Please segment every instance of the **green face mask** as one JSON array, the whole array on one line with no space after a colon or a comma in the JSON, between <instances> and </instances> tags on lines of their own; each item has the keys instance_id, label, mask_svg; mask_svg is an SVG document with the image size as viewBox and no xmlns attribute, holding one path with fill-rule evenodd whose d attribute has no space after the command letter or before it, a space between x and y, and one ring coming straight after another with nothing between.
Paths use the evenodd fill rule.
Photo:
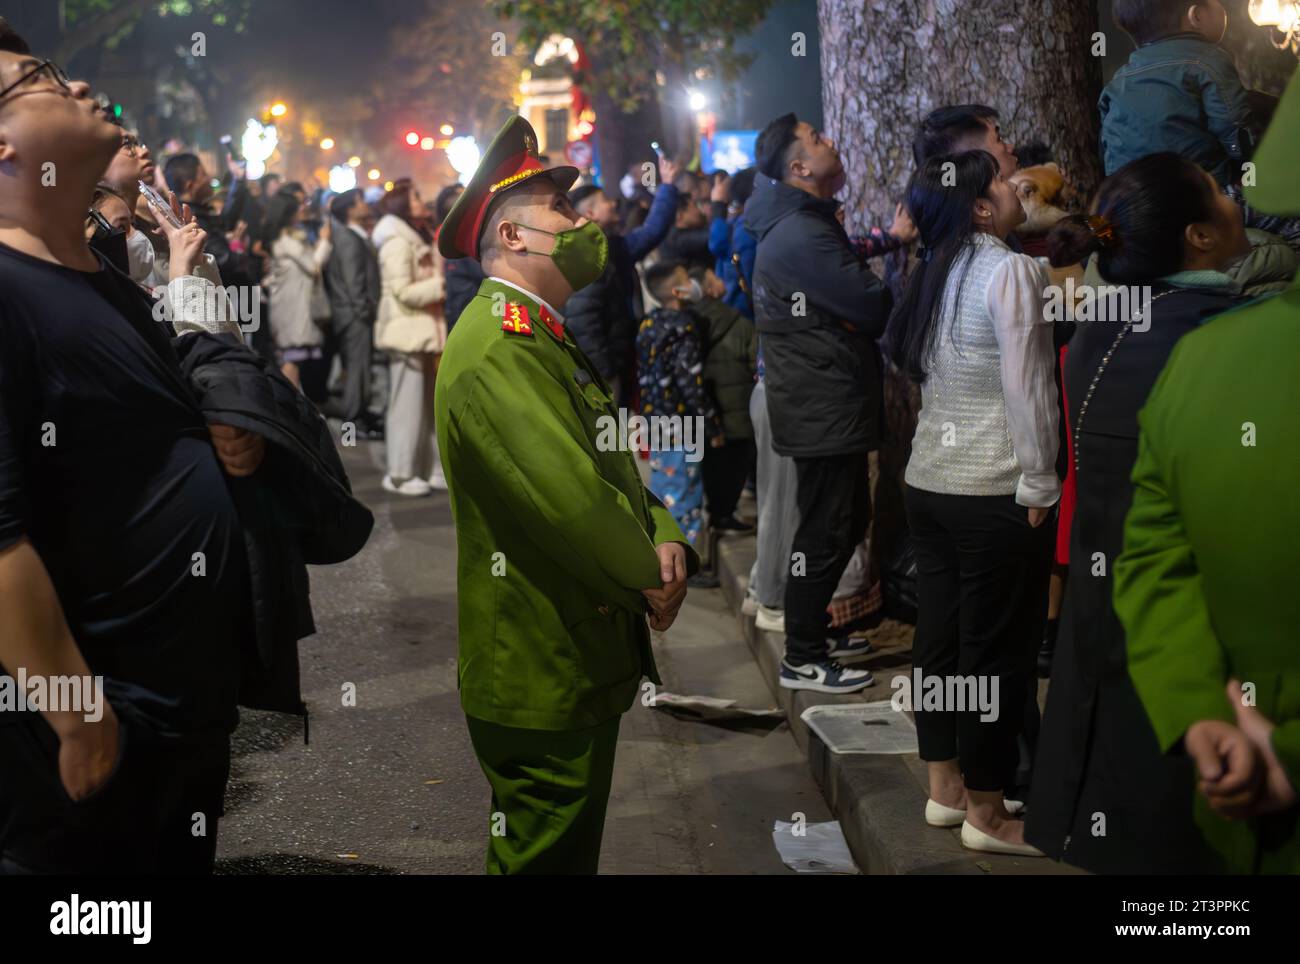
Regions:
<instances>
[{"instance_id":1,"label":"green face mask","mask_svg":"<svg viewBox=\"0 0 1300 964\"><path fill-rule=\"evenodd\" d=\"M549 255L574 292L585 287L600 277L605 268L608 252L607 240L603 232L595 222L590 221L581 227L558 232L550 232L519 223L519 226L540 233L551 235L555 238L554 248Z\"/></svg>"}]
</instances>

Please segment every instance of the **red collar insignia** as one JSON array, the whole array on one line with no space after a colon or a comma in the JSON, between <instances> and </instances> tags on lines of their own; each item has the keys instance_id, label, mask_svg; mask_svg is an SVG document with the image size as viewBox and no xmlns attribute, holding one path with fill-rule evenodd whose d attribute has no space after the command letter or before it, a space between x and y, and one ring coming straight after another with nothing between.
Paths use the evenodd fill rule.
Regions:
<instances>
[{"instance_id":1,"label":"red collar insignia","mask_svg":"<svg viewBox=\"0 0 1300 964\"><path fill-rule=\"evenodd\" d=\"M558 340L562 342L565 340L565 333L564 326L551 313L545 306L540 306L539 312L541 320Z\"/></svg>"},{"instance_id":2,"label":"red collar insignia","mask_svg":"<svg viewBox=\"0 0 1300 964\"><path fill-rule=\"evenodd\" d=\"M532 337L533 331L527 307L516 303L508 303L505 307L505 313L502 326L502 330L510 334Z\"/></svg>"}]
</instances>

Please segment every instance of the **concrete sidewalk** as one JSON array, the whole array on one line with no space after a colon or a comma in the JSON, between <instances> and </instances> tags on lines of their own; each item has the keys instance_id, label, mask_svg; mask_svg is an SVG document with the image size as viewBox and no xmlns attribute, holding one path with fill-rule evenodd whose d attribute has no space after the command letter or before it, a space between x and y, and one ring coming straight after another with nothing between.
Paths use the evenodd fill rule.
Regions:
<instances>
[{"instance_id":1,"label":"concrete sidewalk","mask_svg":"<svg viewBox=\"0 0 1300 964\"><path fill-rule=\"evenodd\" d=\"M1076 874L1080 871L1044 858L1025 858L975 853L960 846L959 828L949 829L928 827L923 818L927 789L925 766L915 754L834 754L799 718L809 706L835 703L887 701L893 694L890 679L911 673L911 627L888 619L869 634L876 653L860 664L873 671L874 685L856 695L840 696L784 689L777 683L785 637L757 629L753 619L740 611L755 553L754 536L729 536L719 541L718 564L722 592L738 618L745 639L778 705L785 711L796 741L805 754L811 771L841 826L861 872L873 874Z\"/></svg>"}]
</instances>

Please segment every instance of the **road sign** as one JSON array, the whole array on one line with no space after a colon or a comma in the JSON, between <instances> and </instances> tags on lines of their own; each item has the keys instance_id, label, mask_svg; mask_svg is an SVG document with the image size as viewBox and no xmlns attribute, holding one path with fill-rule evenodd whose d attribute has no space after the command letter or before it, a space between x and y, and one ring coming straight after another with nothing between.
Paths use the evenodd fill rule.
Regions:
<instances>
[{"instance_id":1,"label":"road sign","mask_svg":"<svg viewBox=\"0 0 1300 964\"><path fill-rule=\"evenodd\" d=\"M593 157L592 145L587 141L582 140L568 142L565 148L565 158L573 165L580 168L590 167Z\"/></svg>"}]
</instances>

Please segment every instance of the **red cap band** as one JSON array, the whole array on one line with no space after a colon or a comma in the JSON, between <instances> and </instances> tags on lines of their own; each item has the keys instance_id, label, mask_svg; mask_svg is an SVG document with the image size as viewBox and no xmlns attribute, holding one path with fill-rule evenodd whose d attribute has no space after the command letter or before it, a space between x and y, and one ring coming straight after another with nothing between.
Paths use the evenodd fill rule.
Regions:
<instances>
[{"instance_id":1,"label":"red cap band","mask_svg":"<svg viewBox=\"0 0 1300 964\"><path fill-rule=\"evenodd\" d=\"M469 211L461 220L456 240L458 249L475 258L479 255L478 240L490 203L498 192L544 169L540 161L526 152L521 152L508 158L494 169L488 179L486 188L476 202L472 215Z\"/></svg>"}]
</instances>

